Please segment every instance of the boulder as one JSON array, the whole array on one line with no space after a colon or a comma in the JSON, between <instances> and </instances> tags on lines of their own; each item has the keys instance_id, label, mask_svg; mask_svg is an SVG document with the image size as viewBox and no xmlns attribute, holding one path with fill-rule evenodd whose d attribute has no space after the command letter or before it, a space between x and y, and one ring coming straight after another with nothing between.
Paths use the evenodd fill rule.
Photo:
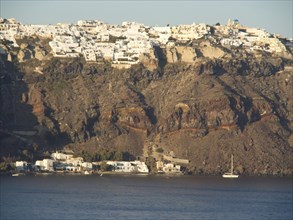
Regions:
<instances>
[{"instance_id":1,"label":"boulder","mask_svg":"<svg viewBox=\"0 0 293 220\"><path fill-rule=\"evenodd\" d=\"M7 56L7 61L12 62L13 60L13 54L12 53L8 53Z\"/></svg>"},{"instance_id":2,"label":"boulder","mask_svg":"<svg viewBox=\"0 0 293 220\"><path fill-rule=\"evenodd\" d=\"M178 61L179 59L177 58L179 58L175 47L166 47L166 58L168 63L174 63Z\"/></svg>"},{"instance_id":3,"label":"boulder","mask_svg":"<svg viewBox=\"0 0 293 220\"><path fill-rule=\"evenodd\" d=\"M46 51L41 48L38 46L36 46L34 51L35 53L34 52L34 57L39 60L43 60L44 59L46 55Z\"/></svg>"},{"instance_id":4,"label":"boulder","mask_svg":"<svg viewBox=\"0 0 293 220\"><path fill-rule=\"evenodd\" d=\"M28 46L28 44L26 43L21 43L20 45L20 49L23 50L27 48Z\"/></svg>"},{"instance_id":5,"label":"boulder","mask_svg":"<svg viewBox=\"0 0 293 220\"><path fill-rule=\"evenodd\" d=\"M32 58L32 54L30 50L26 50L26 49L24 50L20 50L17 56L17 57L19 61L20 62L24 62Z\"/></svg>"}]
</instances>

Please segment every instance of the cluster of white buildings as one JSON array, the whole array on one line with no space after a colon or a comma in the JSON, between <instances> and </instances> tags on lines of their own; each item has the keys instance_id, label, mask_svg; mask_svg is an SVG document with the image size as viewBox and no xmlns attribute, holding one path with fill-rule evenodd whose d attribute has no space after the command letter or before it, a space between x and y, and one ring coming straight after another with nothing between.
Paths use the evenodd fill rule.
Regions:
<instances>
[{"instance_id":1,"label":"cluster of white buildings","mask_svg":"<svg viewBox=\"0 0 293 220\"><path fill-rule=\"evenodd\" d=\"M190 40L194 40L202 38L206 36L211 35L211 27L205 24L192 24L190 25L179 25L171 28L172 35L171 33L171 35L173 39L184 41Z\"/></svg>"},{"instance_id":2,"label":"cluster of white buildings","mask_svg":"<svg viewBox=\"0 0 293 220\"><path fill-rule=\"evenodd\" d=\"M107 161L107 165L113 166L112 167L112 171L122 173L145 173L145 174L149 173L149 170L145 162L137 161L137 160L135 161Z\"/></svg>"},{"instance_id":3,"label":"cluster of white buildings","mask_svg":"<svg viewBox=\"0 0 293 220\"><path fill-rule=\"evenodd\" d=\"M51 172L56 170L63 171L67 171L78 172L88 170L92 170L93 168L93 164L89 162L84 162L84 159L81 157L75 157L71 154L65 154L57 151L57 152L51 154L51 158L49 159L37 160L33 166L32 167L34 170L39 171L47 171ZM16 164L16 170L19 171L24 171L28 170L28 166L29 164L25 161L16 161L15 166Z\"/></svg>"},{"instance_id":4,"label":"cluster of white buildings","mask_svg":"<svg viewBox=\"0 0 293 220\"><path fill-rule=\"evenodd\" d=\"M44 171L48 172L57 171L78 172L87 171L92 171L99 162L85 162L82 157L76 157L72 154L67 154L56 151L56 152L52 153L50 159L37 160L32 167L35 171ZM145 162L137 161L106 161L107 165L111 165L113 172L132 173L141 173L148 174L149 170ZM25 161L16 161L15 166L16 164L16 170L20 172L29 171L29 164Z\"/></svg>"},{"instance_id":5,"label":"cluster of white buildings","mask_svg":"<svg viewBox=\"0 0 293 220\"><path fill-rule=\"evenodd\" d=\"M57 151L52 153L50 159L37 160L31 168L37 171L43 171L50 172L54 171L71 172L83 172L87 171L90 172L95 169L103 163L105 163L109 166L111 171L115 173L130 173L147 174L149 173L149 169L145 162L139 161L138 160L132 161L113 161L91 162L85 162L82 157L76 157L72 154L67 154ZM183 169L189 164L189 160L176 158L172 150L169 155L163 155L163 159L156 162L157 173L172 174L183 174ZM24 172L29 170L28 168L29 164L25 161L16 161L16 170L20 172ZM184 164L184 167L180 166Z\"/></svg>"},{"instance_id":6,"label":"cluster of white buildings","mask_svg":"<svg viewBox=\"0 0 293 220\"><path fill-rule=\"evenodd\" d=\"M157 161L156 164L157 171L158 173L173 174L182 174L181 167L180 165L169 162L170 163L166 163L162 161Z\"/></svg>"},{"instance_id":7,"label":"cluster of white buildings","mask_svg":"<svg viewBox=\"0 0 293 220\"><path fill-rule=\"evenodd\" d=\"M284 44L280 41L279 37L271 34L263 29L257 28L243 27L245 26L240 25L238 20L231 21L229 18L228 24L224 26L218 25L219 26L214 26L215 32L214 34L220 37L219 43L223 46L226 47L226 46L241 47L245 49L249 52L257 51L265 51L271 53L276 52L274 53L279 53L286 52L286 48Z\"/></svg>"},{"instance_id":8,"label":"cluster of white buildings","mask_svg":"<svg viewBox=\"0 0 293 220\"><path fill-rule=\"evenodd\" d=\"M286 50L285 46L280 42L278 38L261 29L242 27L237 20L233 21L229 20L227 25L219 25L211 26L204 24L197 24L160 27L150 27L134 22L124 22L120 25L114 25L95 20L81 20L74 24L67 24L59 23L55 25L24 25L18 22L14 19L6 19L0 18L0 40L5 39L11 41L13 46L17 46L16 37L22 38L28 36L35 36L44 37L52 39L49 43L52 49L52 52L55 57L76 57L83 56L87 62L95 62L103 60L108 60L115 64L134 64L139 62L140 55L150 53L151 49L155 46L165 47L169 41L185 41L201 39L203 38L212 40L216 38L217 43L223 46L248 47L254 50L264 50L270 52L281 52Z\"/></svg>"}]
</instances>

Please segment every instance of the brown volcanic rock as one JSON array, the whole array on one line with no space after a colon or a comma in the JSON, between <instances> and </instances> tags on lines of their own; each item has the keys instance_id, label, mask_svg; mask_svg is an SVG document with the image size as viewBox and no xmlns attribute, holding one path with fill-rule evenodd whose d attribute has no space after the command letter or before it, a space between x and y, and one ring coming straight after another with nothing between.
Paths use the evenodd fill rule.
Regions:
<instances>
[{"instance_id":1,"label":"brown volcanic rock","mask_svg":"<svg viewBox=\"0 0 293 220\"><path fill-rule=\"evenodd\" d=\"M28 95L28 104L32 106L32 112L36 117L40 119L40 118L44 116L45 112L45 107L43 103L42 95L39 89L38 89L33 86L29 89Z\"/></svg>"},{"instance_id":2,"label":"brown volcanic rock","mask_svg":"<svg viewBox=\"0 0 293 220\"><path fill-rule=\"evenodd\" d=\"M48 130L47 143L42 143L42 147L55 150L57 146L69 146L78 151L95 151L100 148L117 149L128 152L135 156L145 156L145 148L155 146L163 148L165 152L174 151L177 157L190 159L189 169L195 173L221 173L228 170L230 156L233 152L235 159L235 168L239 173L258 174L290 174L292 167L290 157L293 153L292 142L293 117L292 100L292 61L264 56L257 59L245 55L230 54L232 59L226 58L210 60L204 57L198 58L192 63L186 64L178 62L165 64L158 69L154 69L157 64L153 62L147 69L142 65L136 65L127 70L115 70L108 64L87 64L81 59L55 59L42 61L43 75L35 74L25 70L16 77L14 71L8 68L8 61L3 68L7 71L1 72L1 112L2 130L12 131L17 128L19 130L33 130L35 126L42 126ZM40 138L31 140L41 146ZM7 138L1 140L0 145L8 143ZM222 57L222 49L217 56ZM145 56L144 63L149 58Z\"/></svg>"}]
</instances>

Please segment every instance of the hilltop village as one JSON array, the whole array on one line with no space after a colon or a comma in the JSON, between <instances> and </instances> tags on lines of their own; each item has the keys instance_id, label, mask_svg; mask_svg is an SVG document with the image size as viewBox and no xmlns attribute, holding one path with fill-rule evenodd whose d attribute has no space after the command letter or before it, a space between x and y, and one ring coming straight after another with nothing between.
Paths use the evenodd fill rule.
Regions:
<instances>
[{"instance_id":1,"label":"hilltop village","mask_svg":"<svg viewBox=\"0 0 293 220\"><path fill-rule=\"evenodd\" d=\"M82 56L88 62L100 62L107 61L111 62L113 66L122 67L128 67L133 64L136 64L146 58L150 59L159 57L154 48L168 48L167 62L177 62L178 53L184 62L193 62L196 58L198 54L194 48L175 48L175 46L186 45L192 41L200 39L205 39L210 42L210 46L219 45L225 47L241 48L251 53L255 51L264 51L270 53L286 54L286 46L280 41L285 39L278 35L273 35L262 29L246 27L240 24L238 20L229 20L226 25L217 24L213 26L205 24L196 24L159 27L153 27L134 22L124 22L120 25L116 25L108 24L102 21L94 20L81 20L74 24L59 23L56 25L24 25L14 19L6 19L0 18L0 40L5 40L10 42L10 46L15 47L22 47L22 45L18 45L16 40L28 37L37 37L50 39L49 43L54 57L78 57ZM225 52L214 49L209 55L216 58L223 56ZM19 56L21 57L20 62L25 58L32 56L28 50ZM4 48L2 44L1 52L6 51L9 55L9 48ZM42 48L38 48L38 53L45 53Z\"/></svg>"}]
</instances>

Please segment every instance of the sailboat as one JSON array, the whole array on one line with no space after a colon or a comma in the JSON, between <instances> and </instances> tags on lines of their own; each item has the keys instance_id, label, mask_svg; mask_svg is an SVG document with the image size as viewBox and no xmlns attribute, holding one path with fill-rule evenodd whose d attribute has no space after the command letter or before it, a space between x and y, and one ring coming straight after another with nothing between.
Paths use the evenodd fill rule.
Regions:
<instances>
[{"instance_id":1,"label":"sailboat","mask_svg":"<svg viewBox=\"0 0 293 220\"><path fill-rule=\"evenodd\" d=\"M231 171L223 174L222 177L225 178L237 178L240 176L233 173L233 155L231 155Z\"/></svg>"}]
</instances>

